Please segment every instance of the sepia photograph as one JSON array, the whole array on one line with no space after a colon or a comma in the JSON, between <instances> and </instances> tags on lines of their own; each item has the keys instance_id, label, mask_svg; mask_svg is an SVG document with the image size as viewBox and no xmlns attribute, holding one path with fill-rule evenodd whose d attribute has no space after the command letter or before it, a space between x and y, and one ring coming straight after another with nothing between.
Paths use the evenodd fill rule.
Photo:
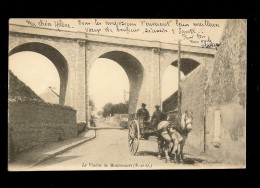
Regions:
<instances>
[{"instance_id":1,"label":"sepia photograph","mask_svg":"<svg viewBox=\"0 0 260 188\"><path fill-rule=\"evenodd\" d=\"M57 18L11 18L9 22L8 55L8 171L82 171L105 170L153 170L204 169L246 169L246 108L247 36L247 19L147 19L75 18L71 19Z\"/></svg>"}]
</instances>

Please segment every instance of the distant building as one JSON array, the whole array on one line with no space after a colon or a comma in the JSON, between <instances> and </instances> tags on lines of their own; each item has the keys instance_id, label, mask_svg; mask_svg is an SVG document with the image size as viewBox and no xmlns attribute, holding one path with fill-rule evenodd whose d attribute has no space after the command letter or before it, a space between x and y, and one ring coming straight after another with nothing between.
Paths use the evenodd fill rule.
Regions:
<instances>
[{"instance_id":1,"label":"distant building","mask_svg":"<svg viewBox=\"0 0 260 188\"><path fill-rule=\"evenodd\" d=\"M19 99L28 100L37 100L43 102L43 100L29 87L15 76L12 71L9 70L9 74L8 89L8 99L11 100Z\"/></svg>"},{"instance_id":2,"label":"distant building","mask_svg":"<svg viewBox=\"0 0 260 188\"><path fill-rule=\"evenodd\" d=\"M165 112L169 112L176 111L177 109L178 92L179 91L175 91L174 93L162 102L162 110Z\"/></svg>"}]
</instances>

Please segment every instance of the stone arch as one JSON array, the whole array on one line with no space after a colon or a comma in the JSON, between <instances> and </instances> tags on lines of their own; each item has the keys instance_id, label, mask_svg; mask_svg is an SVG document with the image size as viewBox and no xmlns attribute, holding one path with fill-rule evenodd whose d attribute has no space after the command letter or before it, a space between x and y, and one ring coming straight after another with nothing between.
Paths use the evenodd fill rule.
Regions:
<instances>
[{"instance_id":1,"label":"stone arch","mask_svg":"<svg viewBox=\"0 0 260 188\"><path fill-rule=\"evenodd\" d=\"M38 53L46 57L53 63L57 70L60 78L60 91L59 104L64 105L66 93L68 78L68 64L66 59L65 58L58 50L51 46L43 43L35 42L31 42L29 43L25 43L18 46L17 46L10 51L8 55L10 56L16 53L26 51L30 51Z\"/></svg>"},{"instance_id":2,"label":"stone arch","mask_svg":"<svg viewBox=\"0 0 260 188\"><path fill-rule=\"evenodd\" d=\"M180 71L186 76L199 66L200 64L198 61L190 58L181 58L181 64ZM174 92L171 95L163 101L162 102L162 109L165 111L171 111L177 109L177 96L178 90ZM178 60L174 60L171 64L168 65L166 69L165 69L163 73L162 78L163 80L164 76L163 78L165 72L169 66L173 66L177 68L178 68ZM163 85L161 89L165 89L163 87ZM161 84L163 84L162 82Z\"/></svg>"},{"instance_id":3,"label":"stone arch","mask_svg":"<svg viewBox=\"0 0 260 188\"><path fill-rule=\"evenodd\" d=\"M185 76L191 72L199 66L200 64L199 62L190 58L181 58L181 64L180 71L183 72L183 73ZM178 60L176 60L172 62L171 65L177 67L178 67Z\"/></svg>"},{"instance_id":4,"label":"stone arch","mask_svg":"<svg viewBox=\"0 0 260 188\"><path fill-rule=\"evenodd\" d=\"M99 56L98 58L106 58L116 62L117 63L122 67L127 75L129 82L129 113L133 113L135 112L138 101L139 96L141 87L142 85L144 74L144 69L142 65L138 59L129 53L128 52L120 51L114 50L116 51L112 51L106 52Z\"/></svg>"}]
</instances>

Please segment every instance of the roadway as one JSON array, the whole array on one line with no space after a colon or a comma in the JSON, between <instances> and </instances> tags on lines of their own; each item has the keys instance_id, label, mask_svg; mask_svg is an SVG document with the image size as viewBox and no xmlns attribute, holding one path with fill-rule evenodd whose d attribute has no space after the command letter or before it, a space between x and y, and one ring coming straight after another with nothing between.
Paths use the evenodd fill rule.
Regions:
<instances>
[{"instance_id":1,"label":"roadway","mask_svg":"<svg viewBox=\"0 0 260 188\"><path fill-rule=\"evenodd\" d=\"M57 156L34 167L32 170L40 170L47 171L56 170L60 171L67 170L97 170L114 169L119 170L130 169L168 169L211 168L220 168L221 164L207 161L208 160L199 156L194 156L189 150L188 145L184 151L187 156L192 156L189 161L195 164L187 164L165 163L165 159L159 160L157 157L157 145L156 138L150 137L149 140L141 140L138 151L136 156L131 155L129 151L127 138L129 130L111 129L100 130L96 130L96 138ZM108 127L103 123L98 122L97 126Z\"/></svg>"}]
</instances>

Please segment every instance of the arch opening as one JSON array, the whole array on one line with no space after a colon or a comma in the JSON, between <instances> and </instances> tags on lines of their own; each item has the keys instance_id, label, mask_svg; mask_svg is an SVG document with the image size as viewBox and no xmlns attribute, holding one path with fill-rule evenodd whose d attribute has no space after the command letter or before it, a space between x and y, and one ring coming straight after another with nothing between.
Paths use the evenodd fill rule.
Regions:
<instances>
[{"instance_id":1,"label":"arch opening","mask_svg":"<svg viewBox=\"0 0 260 188\"><path fill-rule=\"evenodd\" d=\"M162 107L163 111L167 112L176 111L178 107L177 105L178 101L178 62L179 61L175 60L168 66L163 74L162 81L161 93L162 95ZM180 69L181 79L185 78L187 75L197 68L197 67L201 64L196 61L192 59L186 58L181 58L181 65Z\"/></svg>"},{"instance_id":2,"label":"arch opening","mask_svg":"<svg viewBox=\"0 0 260 188\"><path fill-rule=\"evenodd\" d=\"M143 79L144 68L143 67L139 61L132 55L126 52L120 51L111 51L104 54L100 56L99 55L99 59L107 59L111 60L121 66L127 76L129 83L129 104L128 113L135 113L137 104ZM121 82L119 77L118 82L118 83ZM123 95L123 90L122 93Z\"/></svg>"},{"instance_id":3,"label":"arch opening","mask_svg":"<svg viewBox=\"0 0 260 188\"><path fill-rule=\"evenodd\" d=\"M200 65L200 63L192 59L186 58L181 58L181 65L180 70L185 76L187 75L195 69ZM178 69L178 62L177 60L173 62L172 61L171 65L177 67Z\"/></svg>"},{"instance_id":4,"label":"arch opening","mask_svg":"<svg viewBox=\"0 0 260 188\"><path fill-rule=\"evenodd\" d=\"M89 74L89 88L88 92L89 110L90 115L104 116L105 117L116 114L124 114L128 113L128 102L129 98L124 99L124 91L129 91L129 80L126 73L122 67L116 62L109 59L102 58L98 58L91 67Z\"/></svg>"},{"instance_id":5,"label":"arch opening","mask_svg":"<svg viewBox=\"0 0 260 188\"><path fill-rule=\"evenodd\" d=\"M43 43L33 42L32 43L28 43L22 44L14 48L8 54L10 58L10 56L20 52L27 52L25 51L34 52L40 54L44 56L50 60L56 68L58 72L60 80L60 88L59 103L60 105L64 105L65 101L66 91L68 79L68 64L66 59L65 58L58 50L51 46Z\"/></svg>"}]
</instances>

